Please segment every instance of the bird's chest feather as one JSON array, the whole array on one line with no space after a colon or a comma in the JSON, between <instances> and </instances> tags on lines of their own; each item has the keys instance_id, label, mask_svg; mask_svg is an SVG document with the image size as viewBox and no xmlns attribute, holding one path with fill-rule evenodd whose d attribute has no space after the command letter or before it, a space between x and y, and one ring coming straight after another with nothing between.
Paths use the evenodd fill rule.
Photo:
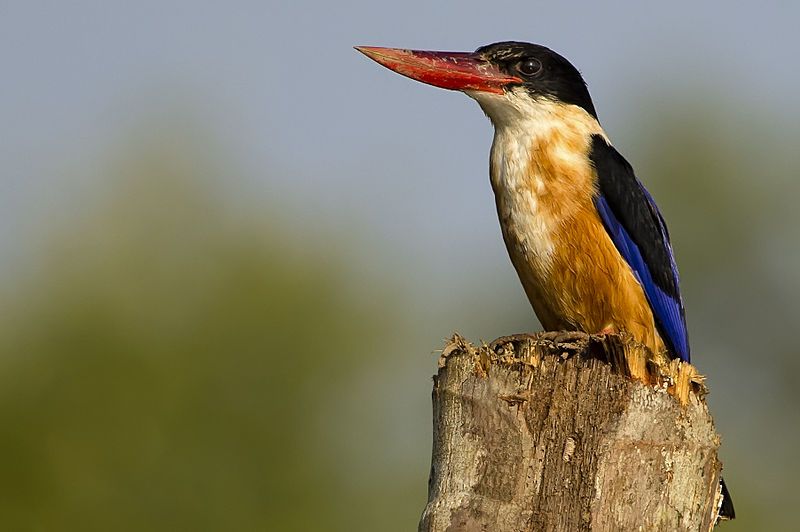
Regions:
<instances>
[{"instance_id":1,"label":"bird's chest feather","mask_svg":"<svg viewBox=\"0 0 800 532\"><path fill-rule=\"evenodd\" d=\"M500 130L496 134L491 156L491 179L504 238L513 264L543 326L551 330L575 328L588 331L597 331L609 328L636 332L643 342L655 348L652 318L641 288L606 232L594 206L595 174L587 155L586 136L554 132L539 136L517 131L509 135Z\"/></svg>"},{"instance_id":2,"label":"bird's chest feather","mask_svg":"<svg viewBox=\"0 0 800 532\"><path fill-rule=\"evenodd\" d=\"M491 177L501 226L510 257L528 296L544 327L552 330L576 327L586 330L600 330L608 320L606 311L600 309L599 305L613 304L611 295L616 291L615 285L626 279L627 268L605 232L593 204L595 192L595 173L586 154L588 148L583 131L549 130L544 135L525 131L501 130L496 132L491 155Z\"/></svg>"},{"instance_id":3,"label":"bird's chest feather","mask_svg":"<svg viewBox=\"0 0 800 532\"><path fill-rule=\"evenodd\" d=\"M590 205L594 189L592 171L585 153L585 141L577 135L573 138L560 132L551 132L541 135L511 129L496 132L491 154L491 179L503 234L513 262L517 268L530 269L530 274L543 279L552 272L555 255L565 252L564 231L570 222Z\"/></svg>"}]
</instances>

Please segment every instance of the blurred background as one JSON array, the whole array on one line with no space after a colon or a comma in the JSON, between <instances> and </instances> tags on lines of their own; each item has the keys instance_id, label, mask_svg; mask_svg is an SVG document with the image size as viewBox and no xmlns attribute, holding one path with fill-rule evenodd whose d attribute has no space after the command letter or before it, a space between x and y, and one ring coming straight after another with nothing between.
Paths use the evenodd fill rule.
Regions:
<instances>
[{"instance_id":1,"label":"blurred background","mask_svg":"<svg viewBox=\"0 0 800 532\"><path fill-rule=\"evenodd\" d=\"M797 244L800 128L797 5L746 8L729 2L591 5L573 2L343 2L0 2L0 276L0 512L5 530L413 530L426 500L431 439L430 380L443 339L456 330L475 341L539 328L503 247L486 172L492 129L476 104L462 95L415 84L374 64L350 48L358 44L461 50L508 38L543 43L566 55L583 71L606 130L658 200L670 227L681 272L695 363L709 378L711 408L723 440L724 471L740 517L724 530L789 530L795 526L800 389L794 381L800 367L794 328L800 318L800 248Z\"/></svg>"}]
</instances>

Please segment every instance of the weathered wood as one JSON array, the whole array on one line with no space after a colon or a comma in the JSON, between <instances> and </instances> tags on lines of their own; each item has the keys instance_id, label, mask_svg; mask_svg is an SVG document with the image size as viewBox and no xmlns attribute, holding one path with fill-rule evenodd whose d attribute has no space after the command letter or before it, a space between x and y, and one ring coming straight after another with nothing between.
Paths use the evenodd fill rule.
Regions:
<instances>
[{"instance_id":1,"label":"weathered wood","mask_svg":"<svg viewBox=\"0 0 800 532\"><path fill-rule=\"evenodd\" d=\"M717 520L721 464L717 456L720 441L703 398L702 380L689 364L654 365L642 348L614 337L546 333L526 338L499 339L491 345L477 348L455 335L442 354L433 392L434 434L428 503L419 524L420 531L556 531L711 530Z\"/></svg>"}]
</instances>

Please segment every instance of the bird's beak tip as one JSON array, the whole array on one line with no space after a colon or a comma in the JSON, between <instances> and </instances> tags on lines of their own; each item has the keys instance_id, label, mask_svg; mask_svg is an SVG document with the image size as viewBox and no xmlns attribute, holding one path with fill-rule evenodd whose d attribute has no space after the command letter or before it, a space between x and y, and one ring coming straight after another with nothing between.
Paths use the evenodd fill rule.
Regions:
<instances>
[{"instance_id":1,"label":"bird's beak tip","mask_svg":"<svg viewBox=\"0 0 800 532\"><path fill-rule=\"evenodd\" d=\"M357 51L374 60L386 66L383 62L378 59L382 56L386 56L390 53L393 58L396 54L402 50L380 47L360 45L352 47Z\"/></svg>"}]
</instances>

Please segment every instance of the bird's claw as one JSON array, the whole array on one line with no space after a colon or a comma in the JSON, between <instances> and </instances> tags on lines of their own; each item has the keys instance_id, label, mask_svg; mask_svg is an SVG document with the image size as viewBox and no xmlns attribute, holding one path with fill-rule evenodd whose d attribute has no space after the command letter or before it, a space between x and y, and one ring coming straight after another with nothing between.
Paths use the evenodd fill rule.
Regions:
<instances>
[{"instance_id":1,"label":"bird's claw","mask_svg":"<svg viewBox=\"0 0 800 532\"><path fill-rule=\"evenodd\" d=\"M542 339L547 340L555 344L570 344L587 340L590 338L590 335L584 332L578 331L547 331L538 336Z\"/></svg>"},{"instance_id":2,"label":"bird's claw","mask_svg":"<svg viewBox=\"0 0 800 532\"><path fill-rule=\"evenodd\" d=\"M531 333L518 333L516 334L502 336L492 341L489 347L491 351L497 354L502 354L505 345L512 343L531 342L536 342L540 335Z\"/></svg>"},{"instance_id":3,"label":"bird's claw","mask_svg":"<svg viewBox=\"0 0 800 532\"><path fill-rule=\"evenodd\" d=\"M500 337L493 341L489 346L492 352L498 354L502 354L505 345L510 344L520 344L524 342L535 343L543 341L551 343L555 346L576 350L580 349L582 344L588 341L591 337L588 333L577 331L549 331L535 334L531 333L520 333Z\"/></svg>"}]
</instances>

